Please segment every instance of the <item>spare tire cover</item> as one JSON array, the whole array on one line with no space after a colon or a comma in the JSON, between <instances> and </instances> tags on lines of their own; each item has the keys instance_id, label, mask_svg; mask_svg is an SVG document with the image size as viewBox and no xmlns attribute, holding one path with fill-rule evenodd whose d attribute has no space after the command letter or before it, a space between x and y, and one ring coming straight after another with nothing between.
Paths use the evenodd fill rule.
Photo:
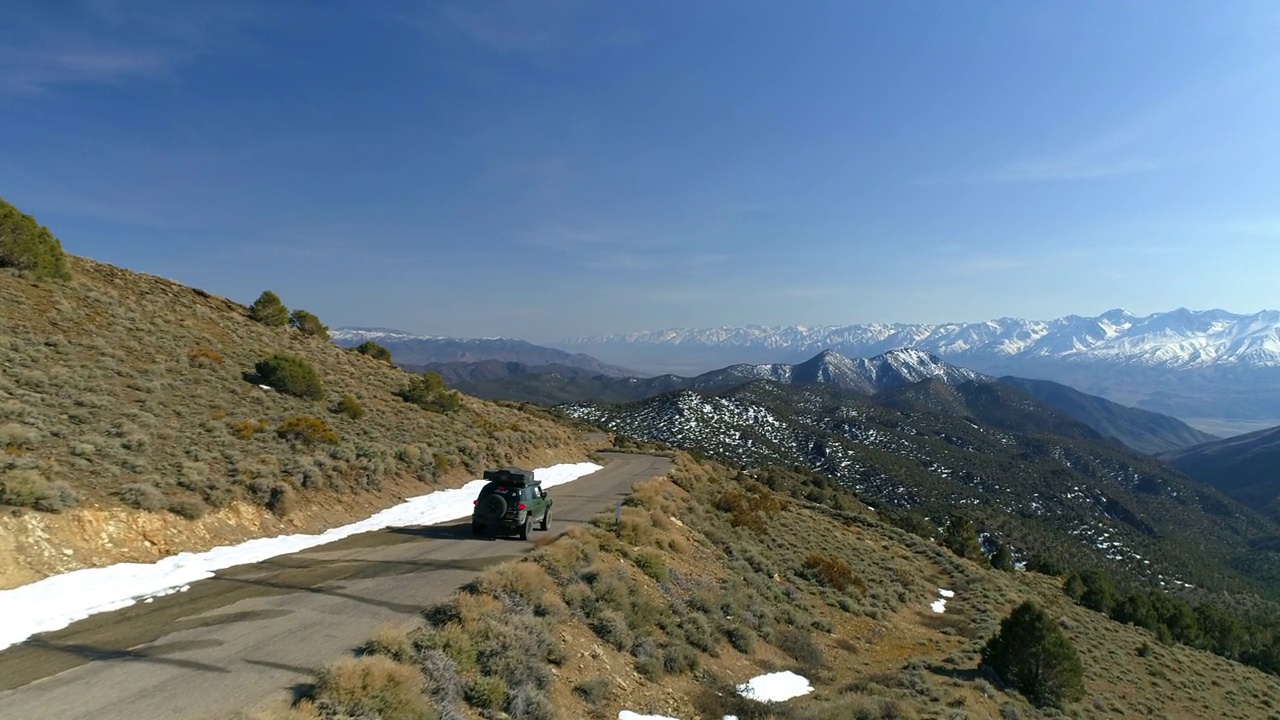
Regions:
<instances>
[{"instance_id":1,"label":"spare tire cover","mask_svg":"<svg viewBox=\"0 0 1280 720\"><path fill-rule=\"evenodd\" d=\"M507 501L502 495L493 494L488 496L479 503L479 514L485 517L492 518L498 518L506 514L507 510Z\"/></svg>"}]
</instances>

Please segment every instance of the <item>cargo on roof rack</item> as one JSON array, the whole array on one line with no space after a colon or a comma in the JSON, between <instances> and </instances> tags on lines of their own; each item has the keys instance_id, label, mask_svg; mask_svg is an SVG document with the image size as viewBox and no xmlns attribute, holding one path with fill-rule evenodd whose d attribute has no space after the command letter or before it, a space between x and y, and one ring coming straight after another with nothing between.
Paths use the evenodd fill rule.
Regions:
<instances>
[{"instance_id":1,"label":"cargo on roof rack","mask_svg":"<svg viewBox=\"0 0 1280 720\"><path fill-rule=\"evenodd\" d=\"M514 467L504 467L498 469L488 470L484 471L483 478L488 481L494 481L507 483L516 486L525 486L535 484L534 471L530 470L525 470Z\"/></svg>"}]
</instances>

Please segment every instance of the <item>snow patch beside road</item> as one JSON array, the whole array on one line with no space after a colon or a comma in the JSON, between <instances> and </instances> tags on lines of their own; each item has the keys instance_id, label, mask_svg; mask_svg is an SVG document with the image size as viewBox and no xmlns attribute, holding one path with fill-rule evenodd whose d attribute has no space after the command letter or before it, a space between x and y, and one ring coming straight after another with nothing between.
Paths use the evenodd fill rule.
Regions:
<instances>
[{"instance_id":1,"label":"snow patch beside road","mask_svg":"<svg viewBox=\"0 0 1280 720\"><path fill-rule=\"evenodd\" d=\"M253 563L337 541L350 536L395 527L430 525L471 515L473 501L486 481L477 479L458 489L443 490L412 498L361 521L313 535L300 534L254 539L237 545L219 547L200 553L181 553L153 563L121 563L103 567L78 570L0 592L0 650L20 642L36 634L58 630L86 617L131 606L141 599L145 601L184 590L192 583L212 577L217 570ZM536 470L536 477L546 489L575 480L603 467L590 462L558 465Z\"/></svg>"}]
</instances>

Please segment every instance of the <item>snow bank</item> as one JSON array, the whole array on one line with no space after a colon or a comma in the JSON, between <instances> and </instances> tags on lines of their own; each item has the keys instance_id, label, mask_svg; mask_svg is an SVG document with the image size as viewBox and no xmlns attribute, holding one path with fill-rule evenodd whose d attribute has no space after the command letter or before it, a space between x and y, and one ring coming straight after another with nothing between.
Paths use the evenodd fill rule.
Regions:
<instances>
[{"instance_id":1,"label":"snow bank","mask_svg":"<svg viewBox=\"0 0 1280 720\"><path fill-rule=\"evenodd\" d=\"M941 597L931 603L931 609L936 613L941 614L945 613L945 607L948 599L954 598L955 592L950 590L939 588L938 592Z\"/></svg>"},{"instance_id":2,"label":"snow bank","mask_svg":"<svg viewBox=\"0 0 1280 720\"><path fill-rule=\"evenodd\" d=\"M784 671L758 676L737 687L738 693L743 697L762 702L780 702L808 694L814 690L806 678L790 671Z\"/></svg>"},{"instance_id":3,"label":"snow bank","mask_svg":"<svg viewBox=\"0 0 1280 720\"><path fill-rule=\"evenodd\" d=\"M154 598L184 590L190 584L213 576L216 570L252 563L322 545L354 535L394 527L428 525L471 515L472 502L486 481L477 479L460 488L438 491L410 499L358 522L313 535L300 534L255 539L233 546L218 547L202 553L181 553L153 563L124 563L69 572L0 593L0 651L35 634L58 630L88 616L129 606L141 599ZM602 468L593 463L575 463L536 469L537 478L547 489L576 479Z\"/></svg>"}]
</instances>

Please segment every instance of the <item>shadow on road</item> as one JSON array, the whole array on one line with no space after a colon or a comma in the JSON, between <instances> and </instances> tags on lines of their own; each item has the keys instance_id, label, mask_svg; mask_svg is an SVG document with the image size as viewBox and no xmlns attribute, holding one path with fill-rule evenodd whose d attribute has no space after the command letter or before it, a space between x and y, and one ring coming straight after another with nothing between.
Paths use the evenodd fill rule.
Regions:
<instances>
[{"instance_id":1,"label":"shadow on road","mask_svg":"<svg viewBox=\"0 0 1280 720\"><path fill-rule=\"evenodd\" d=\"M34 638L22 643L28 647L75 655L89 661L113 661L142 662L168 665L185 669L205 672L228 673L233 671L222 667L196 661L165 657L168 654L221 646L223 641L209 639L205 640L169 643L128 650L115 649L83 644L58 642Z\"/></svg>"}]
</instances>

